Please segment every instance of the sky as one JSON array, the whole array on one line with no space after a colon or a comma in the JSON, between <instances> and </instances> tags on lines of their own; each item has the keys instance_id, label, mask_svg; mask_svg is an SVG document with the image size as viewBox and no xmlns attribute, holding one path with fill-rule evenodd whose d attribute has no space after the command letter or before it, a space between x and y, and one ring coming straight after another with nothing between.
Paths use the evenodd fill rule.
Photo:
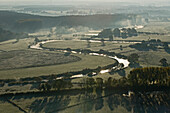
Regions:
<instances>
[{"instance_id":1,"label":"sky","mask_svg":"<svg viewBox=\"0 0 170 113\"><path fill-rule=\"evenodd\" d=\"M79 3L77 2L81 3L85 3L96 2L128 2L132 3L145 4L158 4L163 3L170 2L170 0L0 0L0 4L13 5L26 4L24 5L31 4L37 4L35 5L40 4L55 4L53 5L58 4L70 4L68 3L72 4L73 2L76 3L74 2Z\"/></svg>"}]
</instances>

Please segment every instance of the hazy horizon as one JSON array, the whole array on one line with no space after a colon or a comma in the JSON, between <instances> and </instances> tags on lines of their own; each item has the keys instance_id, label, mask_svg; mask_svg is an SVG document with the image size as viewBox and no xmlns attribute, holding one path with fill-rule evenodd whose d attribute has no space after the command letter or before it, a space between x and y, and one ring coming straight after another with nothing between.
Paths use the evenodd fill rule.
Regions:
<instances>
[{"instance_id":1,"label":"hazy horizon","mask_svg":"<svg viewBox=\"0 0 170 113\"><path fill-rule=\"evenodd\" d=\"M110 2L108 3L122 2L134 4L149 5L168 5L170 2L169 0L154 0L150 1L146 0L138 1L140 0L0 0L0 4L3 5L68 5L66 4L70 5L68 4L72 5L81 4L85 4L96 3L94 2L99 3L103 2L105 3Z\"/></svg>"}]
</instances>

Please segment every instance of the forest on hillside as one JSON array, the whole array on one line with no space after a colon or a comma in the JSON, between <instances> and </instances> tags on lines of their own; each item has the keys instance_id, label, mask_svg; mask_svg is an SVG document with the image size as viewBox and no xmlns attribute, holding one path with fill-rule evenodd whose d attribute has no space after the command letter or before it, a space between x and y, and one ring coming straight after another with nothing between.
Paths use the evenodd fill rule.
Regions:
<instances>
[{"instance_id":1,"label":"forest on hillside","mask_svg":"<svg viewBox=\"0 0 170 113\"><path fill-rule=\"evenodd\" d=\"M122 27L121 23L124 22L128 21L132 22L129 24L135 25L136 23L135 18L138 16L135 14L106 14L88 15L83 16L81 15L77 15L55 17L38 16L36 15L25 14L13 12L4 11L0 11L0 26L4 28L8 29L12 31L19 32L34 32L42 28L49 28L57 26L66 26L70 27L81 26L87 27L95 29L99 29L113 27Z\"/></svg>"}]
</instances>

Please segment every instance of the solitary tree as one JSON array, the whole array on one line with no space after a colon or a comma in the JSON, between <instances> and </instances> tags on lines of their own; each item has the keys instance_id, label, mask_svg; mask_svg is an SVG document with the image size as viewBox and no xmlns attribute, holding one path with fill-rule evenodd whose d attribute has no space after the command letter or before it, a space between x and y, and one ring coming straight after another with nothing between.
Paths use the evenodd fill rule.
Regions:
<instances>
[{"instance_id":1,"label":"solitary tree","mask_svg":"<svg viewBox=\"0 0 170 113\"><path fill-rule=\"evenodd\" d=\"M110 35L109 37L109 41L113 41L113 35Z\"/></svg>"},{"instance_id":2,"label":"solitary tree","mask_svg":"<svg viewBox=\"0 0 170 113\"><path fill-rule=\"evenodd\" d=\"M109 77L108 80L105 81L105 86L106 88L110 88L112 85L113 80L112 77Z\"/></svg>"},{"instance_id":3,"label":"solitary tree","mask_svg":"<svg viewBox=\"0 0 170 113\"><path fill-rule=\"evenodd\" d=\"M72 87L73 87L73 85L70 80L66 81L65 84L66 88L70 88L69 89Z\"/></svg>"},{"instance_id":4,"label":"solitary tree","mask_svg":"<svg viewBox=\"0 0 170 113\"><path fill-rule=\"evenodd\" d=\"M120 50L122 51L123 50L123 46L121 44L120 46Z\"/></svg>"},{"instance_id":5,"label":"solitary tree","mask_svg":"<svg viewBox=\"0 0 170 113\"><path fill-rule=\"evenodd\" d=\"M131 32L133 35L134 36L138 36L138 33L134 27L133 29L132 27Z\"/></svg>"},{"instance_id":6,"label":"solitary tree","mask_svg":"<svg viewBox=\"0 0 170 113\"><path fill-rule=\"evenodd\" d=\"M96 83L98 88L102 88L103 86L103 79L101 78L96 78Z\"/></svg>"},{"instance_id":7,"label":"solitary tree","mask_svg":"<svg viewBox=\"0 0 170 113\"><path fill-rule=\"evenodd\" d=\"M114 37L120 37L120 32L119 28L115 28L113 31Z\"/></svg>"},{"instance_id":8,"label":"solitary tree","mask_svg":"<svg viewBox=\"0 0 170 113\"><path fill-rule=\"evenodd\" d=\"M91 43L88 39L87 41L87 48L90 48L92 46L90 45Z\"/></svg>"},{"instance_id":9,"label":"solitary tree","mask_svg":"<svg viewBox=\"0 0 170 113\"><path fill-rule=\"evenodd\" d=\"M159 61L162 65L163 66L165 67L168 66L167 59L163 58Z\"/></svg>"},{"instance_id":10,"label":"solitary tree","mask_svg":"<svg viewBox=\"0 0 170 113\"><path fill-rule=\"evenodd\" d=\"M42 49L43 45L41 42L39 46L40 47L41 47Z\"/></svg>"},{"instance_id":11,"label":"solitary tree","mask_svg":"<svg viewBox=\"0 0 170 113\"><path fill-rule=\"evenodd\" d=\"M94 78L87 78L86 81L87 87L90 86L92 88L95 83L95 82Z\"/></svg>"},{"instance_id":12,"label":"solitary tree","mask_svg":"<svg viewBox=\"0 0 170 113\"><path fill-rule=\"evenodd\" d=\"M100 46L105 46L104 39L103 38L101 39L102 45Z\"/></svg>"},{"instance_id":13,"label":"solitary tree","mask_svg":"<svg viewBox=\"0 0 170 113\"><path fill-rule=\"evenodd\" d=\"M135 53L131 54L129 57L128 55L128 60L132 63L134 63L138 61L139 57L139 55Z\"/></svg>"},{"instance_id":14,"label":"solitary tree","mask_svg":"<svg viewBox=\"0 0 170 113\"><path fill-rule=\"evenodd\" d=\"M35 43L37 44L40 40L36 37L34 40Z\"/></svg>"}]
</instances>

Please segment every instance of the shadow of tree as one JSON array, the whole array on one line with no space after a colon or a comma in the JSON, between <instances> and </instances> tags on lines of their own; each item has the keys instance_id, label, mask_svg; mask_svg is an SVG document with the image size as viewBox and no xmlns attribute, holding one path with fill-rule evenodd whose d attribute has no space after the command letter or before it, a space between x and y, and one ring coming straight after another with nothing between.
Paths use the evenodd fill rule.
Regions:
<instances>
[{"instance_id":1,"label":"shadow of tree","mask_svg":"<svg viewBox=\"0 0 170 113\"><path fill-rule=\"evenodd\" d=\"M121 69L123 70L119 70L117 73L121 76L126 76L126 74L125 70Z\"/></svg>"},{"instance_id":2,"label":"shadow of tree","mask_svg":"<svg viewBox=\"0 0 170 113\"><path fill-rule=\"evenodd\" d=\"M37 94L31 95L24 95L16 96L9 98L12 99L17 105L17 101L23 101L23 99L27 99L31 102L32 98L35 99L28 107L27 105L27 109L29 109L29 112L38 113L44 112L47 113L51 113L58 112L61 110L67 110L67 108L76 108L76 111L80 113L88 113L93 111L91 110L95 110L97 112L103 108L106 109L113 111L119 107L120 106L124 108L129 112L138 113L168 113L170 110L170 95L169 91L163 92L158 91L152 92L142 92L144 93L139 92L135 93L135 95L131 97L125 96L124 97L122 93L109 90L104 90L104 97L103 94L103 90L99 89L96 89L96 94L90 91L89 93L88 91L82 92L78 92L74 93L70 92L61 93L56 95L56 94L41 95ZM2 98L0 98L0 101L6 101ZM105 100L106 104L103 104Z\"/></svg>"},{"instance_id":3,"label":"shadow of tree","mask_svg":"<svg viewBox=\"0 0 170 113\"><path fill-rule=\"evenodd\" d=\"M92 111L93 107L94 109L95 101L90 101L93 100L95 98L93 94L89 93L90 94L85 93L87 94L82 95L82 101L84 101L80 106L78 110L78 111L83 113L87 113L91 111ZM79 100L79 102L80 102L80 101ZM89 102L86 102L87 101Z\"/></svg>"},{"instance_id":4,"label":"shadow of tree","mask_svg":"<svg viewBox=\"0 0 170 113\"><path fill-rule=\"evenodd\" d=\"M113 111L119 106L121 106L125 108L128 112L139 113L166 113L170 111L170 107L169 109L170 103L170 94L169 94L165 92L161 92L157 93L153 92L151 93L147 93L149 94L143 93L139 94L133 97L127 98L129 97L123 97L123 96L119 94L115 94L107 97L106 101L108 106L111 111Z\"/></svg>"},{"instance_id":5,"label":"shadow of tree","mask_svg":"<svg viewBox=\"0 0 170 113\"><path fill-rule=\"evenodd\" d=\"M30 106L29 108L31 113L32 112L36 113L43 112L47 113L49 112L56 111L61 108L68 106L71 100L69 96L64 96L60 95L62 96L49 97L51 98L47 97L46 97L42 99L38 99L33 102Z\"/></svg>"},{"instance_id":6,"label":"shadow of tree","mask_svg":"<svg viewBox=\"0 0 170 113\"><path fill-rule=\"evenodd\" d=\"M103 98L99 98L102 97L102 90L96 90L97 98L98 98L95 102L95 109L96 111L102 109L104 106L103 102L104 102Z\"/></svg>"},{"instance_id":7,"label":"shadow of tree","mask_svg":"<svg viewBox=\"0 0 170 113\"><path fill-rule=\"evenodd\" d=\"M124 69L119 70L115 71L114 70L108 73L111 75L113 75L117 73L118 74L121 76L126 76L126 73Z\"/></svg>"}]
</instances>

